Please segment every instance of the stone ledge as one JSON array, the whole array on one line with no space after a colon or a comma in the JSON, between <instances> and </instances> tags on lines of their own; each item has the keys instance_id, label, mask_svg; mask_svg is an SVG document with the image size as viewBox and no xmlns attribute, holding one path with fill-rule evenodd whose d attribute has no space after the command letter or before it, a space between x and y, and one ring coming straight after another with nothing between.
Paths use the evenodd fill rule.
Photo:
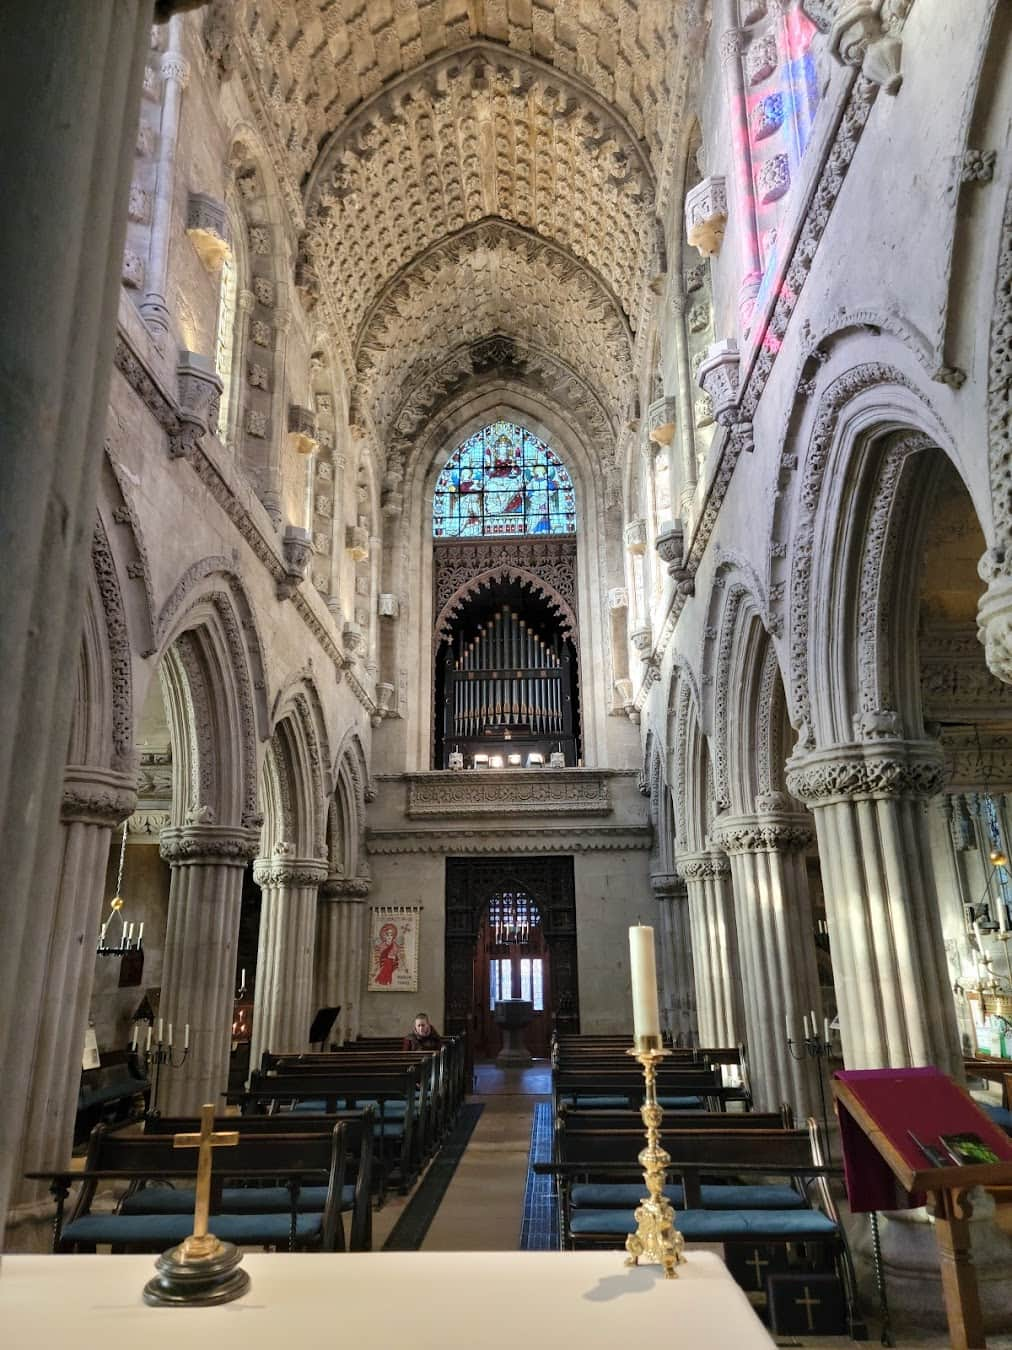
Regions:
<instances>
[{"instance_id":1,"label":"stone ledge","mask_svg":"<svg viewBox=\"0 0 1012 1350\"><path fill-rule=\"evenodd\" d=\"M449 855L556 854L585 853L595 851L647 851L653 846L653 832L650 826L597 826L568 828L562 824L558 829L533 827L508 830L497 828L473 829L435 829L422 827L411 829L368 830L366 838L367 852L371 855L430 853Z\"/></svg>"}]
</instances>

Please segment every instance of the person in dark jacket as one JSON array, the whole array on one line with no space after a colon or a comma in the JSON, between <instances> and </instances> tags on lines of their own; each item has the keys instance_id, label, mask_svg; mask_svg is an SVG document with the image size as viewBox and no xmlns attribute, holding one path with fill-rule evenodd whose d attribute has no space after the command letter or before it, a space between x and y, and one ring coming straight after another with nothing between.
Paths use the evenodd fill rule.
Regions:
<instances>
[{"instance_id":1,"label":"person in dark jacket","mask_svg":"<svg viewBox=\"0 0 1012 1350\"><path fill-rule=\"evenodd\" d=\"M441 1044L441 1037L431 1023L427 1013L421 1012L415 1016L412 1032L403 1039L403 1047L404 1051L414 1051L438 1049Z\"/></svg>"}]
</instances>

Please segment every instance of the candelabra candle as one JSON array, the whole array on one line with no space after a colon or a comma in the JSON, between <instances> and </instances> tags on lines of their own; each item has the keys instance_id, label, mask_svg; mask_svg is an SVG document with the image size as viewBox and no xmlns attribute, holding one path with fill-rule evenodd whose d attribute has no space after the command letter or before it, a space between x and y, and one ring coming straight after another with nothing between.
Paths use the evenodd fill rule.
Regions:
<instances>
[{"instance_id":1,"label":"candelabra candle","mask_svg":"<svg viewBox=\"0 0 1012 1350\"><path fill-rule=\"evenodd\" d=\"M660 1128L664 1113L656 1096L656 1072L659 1061L671 1053L658 1047L651 1049L641 1048L639 1041L637 1046L626 1052L635 1058L643 1068L645 1089L641 1115L646 1135L646 1146L638 1155L648 1193L635 1210L637 1229L626 1238L626 1266L635 1266L641 1261L661 1265L666 1279L677 1278L676 1266L684 1262L684 1239L675 1226L674 1210L664 1195L666 1172L671 1157L660 1145Z\"/></svg>"},{"instance_id":2,"label":"candelabra candle","mask_svg":"<svg viewBox=\"0 0 1012 1350\"><path fill-rule=\"evenodd\" d=\"M810 1010L811 1022L809 1026L809 1014L803 1014L804 1039L799 1043L791 1038L791 1017L786 1017L786 1033L788 1053L797 1062L811 1057L817 1061L816 1070L820 1102L821 1125L827 1160L830 1156L830 1138L828 1116L822 1060L828 1060L832 1049L829 1018L823 1017L823 1039L818 1038L818 1026L815 1011Z\"/></svg>"}]
</instances>

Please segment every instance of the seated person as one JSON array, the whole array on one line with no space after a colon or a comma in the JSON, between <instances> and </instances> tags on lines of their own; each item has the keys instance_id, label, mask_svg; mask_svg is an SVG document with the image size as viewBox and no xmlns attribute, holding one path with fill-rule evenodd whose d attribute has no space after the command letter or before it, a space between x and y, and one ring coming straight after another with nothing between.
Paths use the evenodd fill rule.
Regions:
<instances>
[{"instance_id":1,"label":"seated person","mask_svg":"<svg viewBox=\"0 0 1012 1350\"><path fill-rule=\"evenodd\" d=\"M417 1051L438 1049L441 1044L441 1037L431 1023L428 1014L424 1012L419 1012L414 1019L413 1031L403 1039L403 1051Z\"/></svg>"}]
</instances>

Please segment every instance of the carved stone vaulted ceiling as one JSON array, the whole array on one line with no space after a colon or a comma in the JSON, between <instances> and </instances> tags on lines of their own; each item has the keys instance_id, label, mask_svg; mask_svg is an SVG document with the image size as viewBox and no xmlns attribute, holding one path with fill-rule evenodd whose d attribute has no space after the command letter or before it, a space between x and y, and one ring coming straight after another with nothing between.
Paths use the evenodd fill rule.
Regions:
<instances>
[{"instance_id":1,"label":"carved stone vaulted ceiling","mask_svg":"<svg viewBox=\"0 0 1012 1350\"><path fill-rule=\"evenodd\" d=\"M305 230L301 249L318 276L333 338L354 374L353 417L374 431L380 450L403 450L444 399L472 379L499 372L514 382L550 389L602 449L614 440L633 397L635 336L651 280L660 269L657 216L692 51L699 49L703 0L245 0L240 21L242 79L263 118L285 192Z\"/></svg>"}]
</instances>

